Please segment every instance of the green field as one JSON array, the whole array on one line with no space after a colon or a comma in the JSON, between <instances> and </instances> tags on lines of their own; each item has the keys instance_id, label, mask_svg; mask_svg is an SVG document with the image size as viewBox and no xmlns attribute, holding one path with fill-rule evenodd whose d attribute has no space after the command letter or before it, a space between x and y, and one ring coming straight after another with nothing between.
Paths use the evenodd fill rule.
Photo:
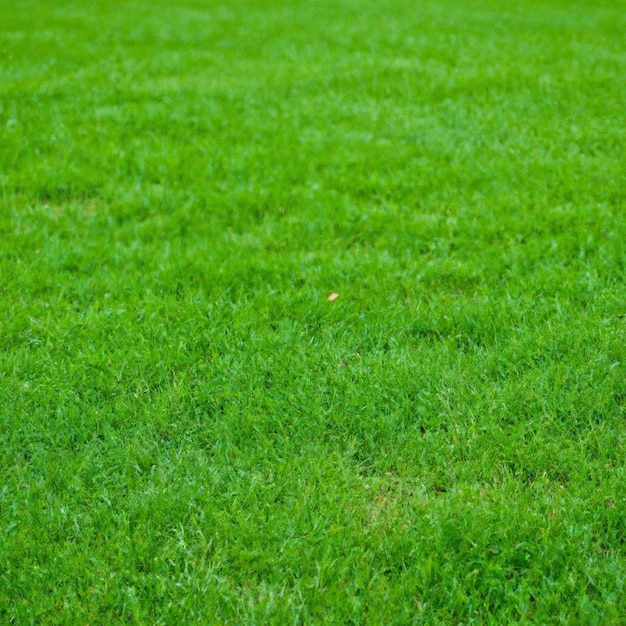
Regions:
<instances>
[{"instance_id":1,"label":"green field","mask_svg":"<svg viewBox=\"0 0 626 626\"><path fill-rule=\"evenodd\" d=\"M232 0L219 3L206 0L0 0L0 624L373 624L625 624L626 614L626 13L622 0Z\"/></svg>"}]
</instances>

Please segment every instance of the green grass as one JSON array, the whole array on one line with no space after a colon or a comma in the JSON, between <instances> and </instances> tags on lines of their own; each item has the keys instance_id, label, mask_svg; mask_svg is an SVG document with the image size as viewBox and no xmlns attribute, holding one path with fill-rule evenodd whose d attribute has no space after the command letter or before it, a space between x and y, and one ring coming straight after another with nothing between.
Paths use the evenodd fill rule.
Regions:
<instances>
[{"instance_id":1,"label":"green grass","mask_svg":"<svg viewBox=\"0 0 626 626\"><path fill-rule=\"evenodd\" d=\"M0 622L10 624L496 624L519 623L623 624L626 620L626 340L626 14L620 1L278 0L82 1L0 0Z\"/></svg>"}]
</instances>

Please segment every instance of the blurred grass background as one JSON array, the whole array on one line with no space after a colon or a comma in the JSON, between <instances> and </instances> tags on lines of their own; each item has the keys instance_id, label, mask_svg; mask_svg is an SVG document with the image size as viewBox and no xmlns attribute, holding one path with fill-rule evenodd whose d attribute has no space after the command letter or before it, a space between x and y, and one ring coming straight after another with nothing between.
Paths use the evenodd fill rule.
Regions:
<instances>
[{"instance_id":1,"label":"blurred grass background","mask_svg":"<svg viewBox=\"0 0 626 626\"><path fill-rule=\"evenodd\" d=\"M0 616L8 623L616 623L624 619L624 253L625 15L619 2L520 2L306 1L56 2L0 2L0 443Z\"/></svg>"}]
</instances>

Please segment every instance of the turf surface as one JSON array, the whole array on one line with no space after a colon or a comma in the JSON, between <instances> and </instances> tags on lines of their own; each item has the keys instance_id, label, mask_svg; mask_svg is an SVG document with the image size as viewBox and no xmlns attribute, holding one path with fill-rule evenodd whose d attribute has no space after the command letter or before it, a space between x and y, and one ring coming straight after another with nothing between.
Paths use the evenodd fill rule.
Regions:
<instances>
[{"instance_id":1,"label":"turf surface","mask_svg":"<svg viewBox=\"0 0 626 626\"><path fill-rule=\"evenodd\" d=\"M626 622L625 363L626 155L626 14L620 1L357 0L93 1L0 0L0 622L22 624L244 624L622 623Z\"/></svg>"}]
</instances>

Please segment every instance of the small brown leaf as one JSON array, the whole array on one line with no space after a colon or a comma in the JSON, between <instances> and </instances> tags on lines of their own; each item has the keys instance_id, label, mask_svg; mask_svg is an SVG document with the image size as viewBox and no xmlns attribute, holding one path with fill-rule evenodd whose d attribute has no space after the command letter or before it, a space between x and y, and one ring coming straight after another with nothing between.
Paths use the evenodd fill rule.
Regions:
<instances>
[{"instance_id":1,"label":"small brown leaf","mask_svg":"<svg viewBox=\"0 0 626 626\"><path fill-rule=\"evenodd\" d=\"M327 300L331 302L335 300L339 297L339 294L337 293L331 293L327 298Z\"/></svg>"}]
</instances>

